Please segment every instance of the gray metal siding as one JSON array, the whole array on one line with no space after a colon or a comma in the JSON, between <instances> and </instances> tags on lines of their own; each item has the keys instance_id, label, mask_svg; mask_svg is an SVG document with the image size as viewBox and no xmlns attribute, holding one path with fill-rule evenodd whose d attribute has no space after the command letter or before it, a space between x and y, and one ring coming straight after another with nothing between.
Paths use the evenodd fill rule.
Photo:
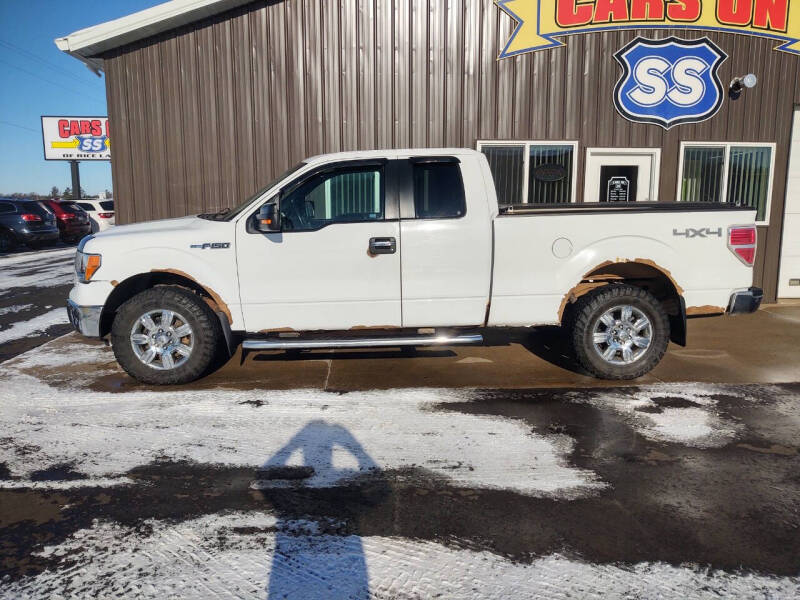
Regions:
<instances>
[{"instance_id":1,"label":"gray metal siding","mask_svg":"<svg viewBox=\"0 0 800 600\"><path fill-rule=\"evenodd\" d=\"M252 4L104 55L114 151L112 163L118 222L123 223L208 211L236 204L285 168L309 155L340 150L424 146L476 146L477 140L510 139L578 140L580 144L577 159L577 197L582 200L586 147L662 147L660 200L675 200L680 140L777 142L770 226L760 231L757 277L769 300L775 297L792 106L800 100L798 57L774 51L775 41L731 34L706 34L730 55L719 69L723 83L751 71L759 76L758 86L733 103L727 99L719 113L707 122L662 130L659 126L630 123L616 113L611 95L620 70L612 54L638 34L650 37L701 37L704 33L667 30L608 32L562 38L566 46L497 61L496 57L514 25L492 2L467 0L274 0Z\"/></svg>"}]
</instances>

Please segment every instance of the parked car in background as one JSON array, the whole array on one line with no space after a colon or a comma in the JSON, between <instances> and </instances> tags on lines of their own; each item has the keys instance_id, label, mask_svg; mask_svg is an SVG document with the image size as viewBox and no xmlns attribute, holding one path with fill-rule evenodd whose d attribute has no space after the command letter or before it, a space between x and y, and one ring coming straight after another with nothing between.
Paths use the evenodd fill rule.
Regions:
<instances>
[{"instance_id":1,"label":"parked car in background","mask_svg":"<svg viewBox=\"0 0 800 600\"><path fill-rule=\"evenodd\" d=\"M87 213L91 222L92 232L104 231L115 224L114 200L80 199L74 202Z\"/></svg>"},{"instance_id":2,"label":"parked car in background","mask_svg":"<svg viewBox=\"0 0 800 600\"><path fill-rule=\"evenodd\" d=\"M92 224L87 213L74 202L70 201L47 200L43 203L54 212L56 217L56 221L61 240L66 243L74 243L92 232Z\"/></svg>"},{"instance_id":3,"label":"parked car in background","mask_svg":"<svg viewBox=\"0 0 800 600\"><path fill-rule=\"evenodd\" d=\"M42 202L37 201L5 198L0 198L0 252L7 252L13 249L19 244L25 244L33 249L58 242L59 237L59 231L54 213Z\"/></svg>"}]
</instances>

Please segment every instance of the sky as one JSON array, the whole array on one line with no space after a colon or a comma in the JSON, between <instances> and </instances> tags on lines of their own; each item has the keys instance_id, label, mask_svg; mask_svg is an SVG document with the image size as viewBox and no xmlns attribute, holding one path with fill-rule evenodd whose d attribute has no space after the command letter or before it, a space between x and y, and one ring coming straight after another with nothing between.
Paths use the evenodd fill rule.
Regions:
<instances>
[{"instance_id":1,"label":"sky","mask_svg":"<svg viewBox=\"0 0 800 600\"><path fill-rule=\"evenodd\" d=\"M0 156L0 193L49 193L54 185L61 190L71 185L69 161L44 161L40 118L44 115L107 116L105 78L96 76L80 61L59 51L53 42L55 38L162 3L156 0L0 0L0 126L0 135L4 142ZM81 185L91 195L112 188L110 161L84 162L80 164Z\"/></svg>"}]
</instances>

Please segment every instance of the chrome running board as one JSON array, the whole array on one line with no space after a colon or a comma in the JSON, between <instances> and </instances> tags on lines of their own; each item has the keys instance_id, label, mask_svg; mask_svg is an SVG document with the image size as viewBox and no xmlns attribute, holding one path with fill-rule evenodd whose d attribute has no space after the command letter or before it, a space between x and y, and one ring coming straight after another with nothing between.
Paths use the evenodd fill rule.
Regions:
<instances>
[{"instance_id":1,"label":"chrome running board","mask_svg":"<svg viewBox=\"0 0 800 600\"><path fill-rule=\"evenodd\" d=\"M373 338L317 339L248 339L243 341L242 346L244 350L278 350L301 349L350 348L379 347L424 346L444 346L482 343L483 339L481 334L451 336L442 335L434 336L420 336Z\"/></svg>"}]
</instances>

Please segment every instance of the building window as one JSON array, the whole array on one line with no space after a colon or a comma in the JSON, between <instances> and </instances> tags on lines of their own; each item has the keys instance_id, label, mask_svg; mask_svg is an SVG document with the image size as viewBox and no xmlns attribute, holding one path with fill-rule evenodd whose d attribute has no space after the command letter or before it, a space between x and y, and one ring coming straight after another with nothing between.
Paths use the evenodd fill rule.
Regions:
<instances>
[{"instance_id":1,"label":"building window","mask_svg":"<svg viewBox=\"0 0 800 600\"><path fill-rule=\"evenodd\" d=\"M727 202L740 206L747 206L757 210L757 221L761 224L767 224L769 213L775 145L771 144L719 144L683 143L681 153L680 180L681 184L679 196L680 201L699 202Z\"/></svg>"},{"instance_id":2,"label":"building window","mask_svg":"<svg viewBox=\"0 0 800 600\"><path fill-rule=\"evenodd\" d=\"M500 205L527 203L541 204L574 202L575 196L575 159L577 152L577 142L479 142L478 149L486 155L493 177Z\"/></svg>"}]
</instances>

